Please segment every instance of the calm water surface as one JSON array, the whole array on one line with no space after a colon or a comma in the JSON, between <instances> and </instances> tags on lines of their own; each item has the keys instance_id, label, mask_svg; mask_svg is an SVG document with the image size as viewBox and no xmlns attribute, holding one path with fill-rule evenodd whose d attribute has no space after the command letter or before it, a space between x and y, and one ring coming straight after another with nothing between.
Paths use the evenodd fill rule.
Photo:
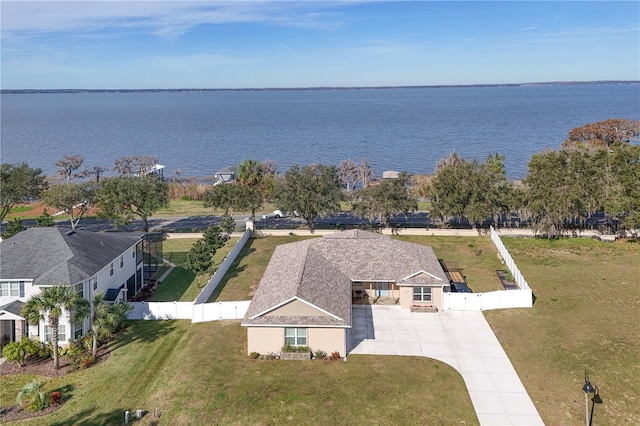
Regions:
<instances>
[{"instance_id":1,"label":"calm water surface","mask_svg":"<svg viewBox=\"0 0 640 426\"><path fill-rule=\"evenodd\" d=\"M85 157L85 165L111 167L115 159L125 155L142 154L155 156L167 167L165 177L180 169L183 176L210 176L224 166L235 165L248 158L276 161L281 172L293 164L338 164L341 160L366 158L378 176L385 170L404 170L414 173L432 173L438 160L453 151L467 158L483 159L495 152L505 155L508 176L516 178L525 176L530 155L547 147L558 148L572 128L591 122L612 118L640 119L640 85L582 85L578 86L534 86L520 87L265 91L53 94L9 94L1 96L1 162L25 161L49 174L55 173L54 163L65 154L79 154Z\"/></svg>"}]
</instances>

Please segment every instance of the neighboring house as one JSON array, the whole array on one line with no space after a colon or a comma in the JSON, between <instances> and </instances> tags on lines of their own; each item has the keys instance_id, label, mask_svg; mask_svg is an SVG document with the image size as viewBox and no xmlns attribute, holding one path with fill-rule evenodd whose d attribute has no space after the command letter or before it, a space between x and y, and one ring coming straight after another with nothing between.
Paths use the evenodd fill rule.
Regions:
<instances>
[{"instance_id":1,"label":"neighboring house","mask_svg":"<svg viewBox=\"0 0 640 426\"><path fill-rule=\"evenodd\" d=\"M21 314L22 306L33 295L39 293L41 288L59 285L69 285L83 298L91 300L96 292L105 293L105 299L112 302L131 299L141 288L155 268L157 244L152 234L137 234L94 232L53 227L34 227L21 232L0 243L0 336L4 342L19 340L25 335L44 342L50 339L50 332L44 320L37 324L27 324ZM89 328L89 318L82 323L72 324L67 313L60 320L60 344L85 335Z\"/></svg>"},{"instance_id":2,"label":"neighboring house","mask_svg":"<svg viewBox=\"0 0 640 426\"><path fill-rule=\"evenodd\" d=\"M350 230L318 238L277 246L242 323L247 329L249 353L254 352L265 354L278 352L285 342L298 346L308 346L313 350L322 350L328 353L337 351L342 355L346 354L346 329L351 327L351 313L352 303L365 299L366 303L374 303L381 300L399 304L408 310L412 305L431 305L442 309L443 289L449 282L441 265L431 247L397 240L380 234L358 230Z\"/></svg>"},{"instance_id":3,"label":"neighboring house","mask_svg":"<svg viewBox=\"0 0 640 426\"><path fill-rule=\"evenodd\" d=\"M217 172L214 177L217 179L214 185L225 183L229 183L235 181L237 177L237 167L225 167L225 168Z\"/></svg>"},{"instance_id":4,"label":"neighboring house","mask_svg":"<svg viewBox=\"0 0 640 426\"><path fill-rule=\"evenodd\" d=\"M152 175L157 176L164 180L164 176L163 174L166 166L158 164L156 164L145 170L142 170L134 174L138 176Z\"/></svg>"}]
</instances>

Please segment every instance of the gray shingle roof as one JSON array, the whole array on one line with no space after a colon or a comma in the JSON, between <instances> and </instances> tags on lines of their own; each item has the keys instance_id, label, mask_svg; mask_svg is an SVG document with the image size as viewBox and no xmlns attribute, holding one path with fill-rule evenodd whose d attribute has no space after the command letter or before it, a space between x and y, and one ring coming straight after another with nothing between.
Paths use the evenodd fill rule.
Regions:
<instances>
[{"instance_id":1,"label":"gray shingle roof","mask_svg":"<svg viewBox=\"0 0 640 426\"><path fill-rule=\"evenodd\" d=\"M51 227L34 227L21 232L0 243L0 279L27 279L34 280L34 285L42 285L71 284L90 278L136 243L142 235L128 235L80 230L71 231L65 228Z\"/></svg>"},{"instance_id":2,"label":"gray shingle roof","mask_svg":"<svg viewBox=\"0 0 640 426\"><path fill-rule=\"evenodd\" d=\"M24 305L24 303L18 300L11 302L2 306L0 306L0 311L4 311L13 314L17 316L22 317L22 308Z\"/></svg>"},{"instance_id":3,"label":"gray shingle roof","mask_svg":"<svg viewBox=\"0 0 640 426\"><path fill-rule=\"evenodd\" d=\"M351 281L392 281L402 285L446 285L448 282L440 264L431 247L396 240L380 234L358 230L351 230L325 236L321 238L281 245L276 248L244 319L243 325L265 325L269 324L350 326L351 322ZM332 314L336 317L281 317L260 315L293 298L299 298Z\"/></svg>"}]
</instances>

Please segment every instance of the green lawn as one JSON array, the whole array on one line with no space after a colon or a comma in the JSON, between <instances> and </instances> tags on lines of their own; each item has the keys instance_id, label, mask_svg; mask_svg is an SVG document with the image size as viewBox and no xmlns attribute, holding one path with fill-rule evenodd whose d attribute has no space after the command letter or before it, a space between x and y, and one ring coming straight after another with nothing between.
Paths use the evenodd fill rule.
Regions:
<instances>
[{"instance_id":1,"label":"green lawn","mask_svg":"<svg viewBox=\"0 0 640 426\"><path fill-rule=\"evenodd\" d=\"M148 413L134 424L153 425L152 411L158 406L161 413L157 425L219 424L258 425L295 424L306 425L329 424L426 425L477 424L477 419L461 376L452 368L438 361L415 357L350 356L348 362L254 361L246 357L246 331L236 320L195 324L185 321L136 321L116 342L110 358L88 370L49 380L47 389L66 387L69 396L67 404L53 414L21 423L31 425L61 425L78 424L89 425L122 424L124 410L142 409ZM3 386L2 392L9 401L22 384ZM23 383L27 381L18 377L13 381Z\"/></svg>"},{"instance_id":2,"label":"green lawn","mask_svg":"<svg viewBox=\"0 0 640 426\"><path fill-rule=\"evenodd\" d=\"M457 262L471 289L475 292L483 292L499 290L503 289L495 270L506 268L500 262L497 249L489 237L450 237L428 236L399 236L395 238L405 241L431 246L438 258L447 261Z\"/></svg>"},{"instance_id":3,"label":"green lawn","mask_svg":"<svg viewBox=\"0 0 640 426\"><path fill-rule=\"evenodd\" d=\"M581 389L584 382L584 370L588 369L592 385L597 385L603 403L596 406L594 412L594 425L640 425L640 407L638 403L640 384L640 257L640 244L628 242L605 243L588 239L573 239L551 240L504 238L504 242L533 290L536 299L533 309L486 311L485 315L511 360L546 424L553 425L572 425L584 423L584 394Z\"/></svg>"},{"instance_id":4,"label":"green lawn","mask_svg":"<svg viewBox=\"0 0 640 426\"><path fill-rule=\"evenodd\" d=\"M228 301L247 300L251 299L277 245L287 243L299 241L314 237L293 236L283 237L253 238L249 239L225 276L207 302L222 301Z\"/></svg>"},{"instance_id":5,"label":"green lawn","mask_svg":"<svg viewBox=\"0 0 640 426\"><path fill-rule=\"evenodd\" d=\"M150 300L153 301L193 301L198 295L210 278L211 274L203 274L198 277L193 273L180 265L186 253L197 239L168 239L163 242L163 252L165 259L169 260L177 265L165 280L156 288ZM217 251L214 257L214 265L218 267L236 244L239 238L231 238L221 249Z\"/></svg>"},{"instance_id":6,"label":"green lawn","mask_svg":"<svg viewBox=\"0 0 640 426\"><path fill-rule=\"evenodd\" d=\"M585 368L589 369L593 384L598 385L603 404L597 406L594 413L595 424L640 424L640 409L635 399L640 388L640 281L640 243L627 242L605 243L587 239L571 239L555 240L504 238L506 244L533 290L536 300L533 309L518 309L485 311L485 315L513 363L546 424L561 425L579 424L584 415L584 395L581 390ZM501 289L495 271L504 267L499 261L493 244L488 237L435 237L401 236L402 240L431 245L439 258L459 262L472 289L477 292ZM231 271L217 300L243 300L251 297L276 245L299 240L303 237L271 237L266 239L251 240L237 261L236 269Z\"/></svg>"},{"instance_id":7,"label":"green lawn","mask_svg":"<svg viewBox=\"0 0 640 426\"><path fill-rule=\"evenodd\" d=\"M169 217L179 217L202 216L220 216L225 212L221 210L215 210L211 208L205 208L202 201L196 201L177 199L173 199L170 203L169 207L160 209L152 216L156 218ZM265 203L262 209L255 213L258 214L263 214L275 210L276 208L272 203ZM250 215L250 212L233 212L234 215Z\"/></svg>"}]
</instances>

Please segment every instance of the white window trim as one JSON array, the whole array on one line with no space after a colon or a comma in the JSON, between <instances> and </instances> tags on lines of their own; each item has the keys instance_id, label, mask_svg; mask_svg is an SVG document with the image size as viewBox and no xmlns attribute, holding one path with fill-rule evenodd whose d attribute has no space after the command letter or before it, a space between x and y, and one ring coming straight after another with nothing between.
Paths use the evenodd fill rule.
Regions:
<instances>
[{"instance_id":1,"label":"white window trim","mask_svg":"<svg viewBox=\"0 0 640 426\"><path fill-rule=\"evenodd\" d=\"M413 290L413 302L432 302L433 297L432 296L432 287L421 286L419 287L414 287ZM416 289L420 289L420 293L416 293ZM425 289L428 289L428 292L425 292ZM419 296L419 299L416 299L416 296Z\"/></svg>"},{"instance_id":2,"label":"white window trim","mask_svg":"<svg viewBox=\"0 0 640 426\"><path fill-rule=\"evenodd\" d=\"M307 328L301 327L286 327L284 332L285 336L285 344L288 344L287 339L293 339L293 343L288 343L292 346L308 346L308 335ZM293 336L287 336L287 330L293 330ZM300 343L300 339L304 339L304 343ZM305 335L302 335L301 331L303 331Z\"/></svg>"}]
</instances>

